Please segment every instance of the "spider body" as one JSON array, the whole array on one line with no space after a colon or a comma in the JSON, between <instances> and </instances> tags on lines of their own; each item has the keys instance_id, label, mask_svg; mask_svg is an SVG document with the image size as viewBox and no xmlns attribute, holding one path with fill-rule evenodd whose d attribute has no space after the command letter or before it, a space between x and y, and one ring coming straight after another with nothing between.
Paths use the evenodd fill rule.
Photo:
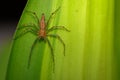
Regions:
<instances>
[{"instance_id":1,"label":"spider body","mask_svg":"<svg viewBox=\"0 0 120 80\"><path fill-rule=\"evenodd\" d=\"M46 21L45 23L45 17L44 12L41 16L41 17L40 21L36 13L31 11L26 11L32 14L32 17L33 15L35 20L36 18L37 22L37 27L36 24L32 23L33 24L27 24L23 25L17 29L19 30L24 29L26 29L21 32L23 33L20 33L17 37L16 35L15 40L21 37L27 33L29 32L35 35L36 37L36 38L33 43L31 47L30 53L28 61L28 68L29 68L31 60L32 52L34 48L34 47L38 41L39 42L43 41L47 42L51 51L52 61L53 59L53 64L55 64L54 58L54 54L52 46L48 38L48 37L52 38L56 38L57 39L62 43L64 50L64 57L65 55L65 43L64 42L59 35L55 34L49 34L49 32L56 30L61 30L70 32L69 31L69 30L63 26L52 26L50 29L48 26L50 23L51 19L54 15L59 9L59 8L53 12L48 19L47 23Z\"/></svg>"}]
</instances>

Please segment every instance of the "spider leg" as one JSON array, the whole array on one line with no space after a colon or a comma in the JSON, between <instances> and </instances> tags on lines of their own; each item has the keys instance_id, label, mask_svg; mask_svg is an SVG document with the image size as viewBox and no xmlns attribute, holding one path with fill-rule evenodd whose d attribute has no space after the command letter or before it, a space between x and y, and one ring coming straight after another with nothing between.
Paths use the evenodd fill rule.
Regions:
<instances>
[{"instance_id":1,"label":"spider leg","mask_svg":"<svg viewBox=\"0 0 120 80\"><path fill-rule=\"evenodd\" d=\"M14 40L15 40L21 37L29 32L30 32L35 35L37 35L37 32L30 28L25 30L24 31L14 38Z\"/></svg>"},{"instance_id":2,"label":"spider leg","mask_svg":"<svg viewBox=\"0 0 120 80\"><path fill-rule=\"evenodd\" d=\"M62 43L64 48L64 53L63 51L65 57L65 43L64 42L59 35L50 34L46 35L50 37L56 38Z\"/></svg>"},{"instance_id":3,"label":"spider leg","mask_svg":"<svg viewBox=\"0 0 120 80\"><path fill-rule=\"evenodd\" d=\"M40 38L36 38L32 45L30 52L30 53L28 61L28 67L27 68L29 69L31 61L32 53L32 52L34 48L34 47L39 39Z\"/></svg>"},{"instance_id":4,"label":"spider leg","mask_svg":"<svg viewBox=\"0 0 120 80\"><path fill-rule=\"evenodd\" d=\"M27 10L27 12L31 13L32 15L33 13L34 18L38 19L37 20L37 24L39 25L39 21L40 23L39 18L35 12Z\"/></svg>"},{"instance_id":5,"label":"spider leg","mask_svg":"<svg viewBox=\"0 0 120 80\"><path fill-rule=\"evenodd\" d=\"M51 52L53 63L53 70L54 72L55 63L54 54L52 46L48 38L45 38L45 39L47 42L51 50Z\"/></svg>"},{"instance_id":6,"label":"spider leg","mask_svg":"<svg viewBox=\"0 0 120 80\"><path fill-rule=\"evenodd\" d=\"M56 13L60 8L60 7L57 9L52 13L51 14L47 22L46 26L48 26L51 20L54 15L55 13L56 15Z\"/></svg>"},{"instance_id":7,"label":"spider leg","mask_svg":"<svg viewBox=\"0 0 120 80\"><path fill-rule=\"evenodd\" d=\"M50 30L49 28L47 32L49 33L50 32L54 30L62 30L70 32L70 30L69 30L63 26L54 26L50 28Z\"/></svg>"},{"instance_id":8,"label":"spider leg","mask_svg":"<svg viewBox=\"0 0 120 80\"><path fill-rule=\"evenodd\" d=\"M35 30L39 30L39 29L36 25L32 23L33 24L26 24L20 25L22 26L16 29L19 30L26 28L34 28Z\"/></svg>"}]
</instances>

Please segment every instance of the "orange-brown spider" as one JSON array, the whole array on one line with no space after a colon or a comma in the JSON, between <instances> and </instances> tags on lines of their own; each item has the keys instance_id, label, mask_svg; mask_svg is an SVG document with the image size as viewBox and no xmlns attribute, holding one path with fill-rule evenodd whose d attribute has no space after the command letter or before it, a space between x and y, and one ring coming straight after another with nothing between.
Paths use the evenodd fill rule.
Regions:
<instances>
[{"instance_id":1,"label":"orange-brown spider","mask_svg":"<svg viewBox=\"0 0 120 80\"><path fill-rule=\"evenodd\" d=\"M29 68L31 60L32 52L34 47L37 42L43 41L47 42L51 50L52 60L53 60L53 64L55 64L54 54L52 46L48 38L46 37L51 37L56 38L63 44L64 50L64 57L65 55L65 44L59 35L55 34L49 34L49 32L56 30L62 30L70 32L69 31L69 30L63 26L54 26L50 28L48 28L48 26L50 23L51 19L55 13L59 10L59 8L55 10L50 16L46 24L45 20L45 16L43 12L41 18L41 19L40 21L36 13L31 11L26 11L32 14L32 17L33 15L36 20L37 18L37 27L34 23L30 24L24 25L18 28L18 30L24 29L25 27L25 31L24 31L19 35L15 37L15 40L29 32L30 32L36 36L36 38L31 47L31 49L28 62L28 68Z\"/></svg>"}]
</instances>

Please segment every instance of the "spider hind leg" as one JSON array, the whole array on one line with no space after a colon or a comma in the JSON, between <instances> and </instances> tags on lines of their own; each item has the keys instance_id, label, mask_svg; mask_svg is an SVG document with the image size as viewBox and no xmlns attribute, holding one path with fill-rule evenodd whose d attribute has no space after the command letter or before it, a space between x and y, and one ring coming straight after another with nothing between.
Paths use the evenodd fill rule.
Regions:
<instances>
[{"instance_id":1,"label":"spider hind leg","mask_svg":"<svg viewBox=\"0 0 120 80\"><path fill-rule=\"evenodd\" d=\"M36 38L32 45L30 52L30 54L28 60L28 67L27 68L29 69L31 61L32 53L35 46L39 39L40 38Z\"/></svg>"},{"instance_id":2,"label":"spider hind leg","mask_svg":"<svg viewBox=\"0 0 120 80\"><path fill-rule=\"evenodd\" d=\"M64 42L59 35L49 34L50 35L46 35L50 37L57 38L62 44L64 49L63 53L65 57L65 43Z\"/></svg>"},{"instance_id":3,"label":"spider hind leg","mask_svg":"<svg viewBox=\"0 0 120 80\"><path fill-rule=\"evenodd\" d=\"M48 38L45 38L45 39L49 46L51 50L51 55L53 63L53 71L54 73L55 65L55 61L53 49L51 44Z\"/></svg>"}]
</instances>

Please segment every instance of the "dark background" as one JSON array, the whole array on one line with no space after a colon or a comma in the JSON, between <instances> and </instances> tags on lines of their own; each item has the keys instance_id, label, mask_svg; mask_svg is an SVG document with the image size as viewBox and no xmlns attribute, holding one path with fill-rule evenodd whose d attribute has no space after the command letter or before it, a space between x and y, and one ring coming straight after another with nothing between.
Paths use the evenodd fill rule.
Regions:
<instances>
[{"instance_id":1,"label":"dark background","mask_svg":"<svg viewBox=\"0 0 120 80\"><path fill-rule=\"evenodd\" d=\"M3 0L1 1L0 2L0 46L4 43L6 43L6 41L11 40L13 36L13 34L15 31L16 27L21 15L24 8L27 2L27 0Z\"/></svg>"},{"instance_id":2,"label":"dark background","mask_svg":"<svg viewBox=\"0 0 120 80\"><path fill-rule=\"evenodd\" d=\"M19 20L19 18L26 4L27 0L2 0L2 2L0 2L0 20L3 21L15 20Z\"/></svg>"}]
</instances>

